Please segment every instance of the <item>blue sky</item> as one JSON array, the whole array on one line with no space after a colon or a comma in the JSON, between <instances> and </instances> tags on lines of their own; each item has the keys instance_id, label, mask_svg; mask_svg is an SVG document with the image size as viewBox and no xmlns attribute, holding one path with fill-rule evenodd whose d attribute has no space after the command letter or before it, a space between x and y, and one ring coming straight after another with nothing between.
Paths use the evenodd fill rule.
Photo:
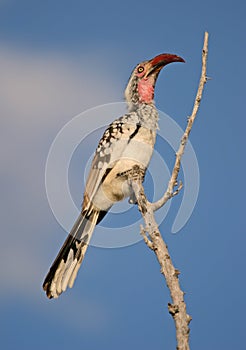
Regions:
<instances>
[{"instance_id":1,"label":"blue sky","mask_svg":"<svg viewBox=\"0 0 246 350\"><path fill-rule=\"evenodd\" d=\"M200 188L198 200L191 218L178 234L171 234L171 228L182 198L182 194L173 201L167 216L160 229L168 244L175 266L181 271L180 282L186 293L187 308L193 319L191 323L191 347L197 350L241 348L244 338L245 289L246 285L244 267L245 262L244 185L245 162L244 149L245 111L243 98L245 75L245 4L240 1L175 2L159 1L152 3L145 1L105 2L1 0L0 5L0 30L1 194L1 223L0 268L1 284L0 297L1 347L5 349L64 349L68 348L97 349L153 348L158 349L175 349L174 323L166 310L170 297L154 255L146 247L143 242L124 248L112 249L90 248L74 287L55 301L46 299L41 287L42 281L66 234L54 217L48 203L45 188L45 165L50 146L59 130L76 115L90 108L106 103L122 101L124 88L134 64L163 52L173 52L185 58L186 65L171 65L160 75L156 88L156 105L184 128L193 103L201 68L200 57L205 29L210 32L208 75L213 78L207 84L198 117L190 138L198 159L200 172ZM70 185L75 202L79 205L83 182L81 178L84 162L82 149L75 154L71 164ZM166 161L170 169L173 163L172 152L168 151Z\"/></svg>"}]
</instances>

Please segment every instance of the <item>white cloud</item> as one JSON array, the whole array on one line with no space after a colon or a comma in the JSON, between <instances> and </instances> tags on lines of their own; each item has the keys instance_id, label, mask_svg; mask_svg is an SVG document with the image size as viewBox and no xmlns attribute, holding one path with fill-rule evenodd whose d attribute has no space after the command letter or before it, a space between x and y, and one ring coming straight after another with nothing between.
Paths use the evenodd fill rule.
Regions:
<instances>
[{"instance_id":1,"label":"white cloud","mask_svg":"<svg viewBox=\"0 0 246 350\"><path fill-rule=\"evenodd\" d=\"M80 112L103 103L112 102L116 99L117 89L113 78L99 73L104 69L88 71L88 56L83 63L83 58L75 60L72 56L64 55L57 53L38 53L30 51L23 51L17 48L9 48L0 45L0 75L1 79L0 90L0 107L1 125L0 132L1 152L0 156L1 166L5 173L9 171L13 175L16 170L16 166L21 163L21 169L18 169L18 180L22 169L26 172L25 177L29 175L28 166L36 167L41 152L48 148L53 139L62 126ZM119 87L119 99L121 90ZM102 68L103 63L101 59Z\"/></svg>"},{"instance_id":2,"label":"white cloud","mask_svg":"<svg viewBox=\"0 0 246 350\"><path fill-rule=\"evenodd\" d=\"M45 162L49 148L56 134L64 124L77 114L86 109L103 103L112 102L121 91L116 89L117 85L112 77L100 74L100 70L88 70L89 64L82 59L78 61L69 56L56 53L40 53L29 51L25 51L0 45L0 105L1 125L0 132L1 152L0 156L1 170L1 202L0 206L1 218L1 239L0 254L2 261L0 269L2 293L7 293L13 289L25 291L32 298L38 286L43 282L37 280L37 271L44 268L45 272L51 262L45 261L46 254L45 245L39 243L47 239L47 246L53 234L47 226L45 216L49 210L48 203L45 195L44 178ZM97 66L103 66L101 59Z\"/></svg>"},{"instance_id":3,"label":"white cloud","mask_svg":"<svg viewBox=\"0 0 246 350\"><path fill-rule=\"evenodd\" d=\"M112 78L103 74L103 69L92 70L88 71L88 62L83 62L83 56L79 62L71 57L57 53L44 53L40 54L36 52L15 50L0 46L0 71L1 81L0 90L1 108L7 111L9 116L14 117L19 126L24 122L30 122L40 124L47 122L52 125L55 119L59 118L59 112L63 116L72 111L78 113L87 108L95 106L102 103L114 101L117 97L115 89L115 83ZM103 68L103 63L101 59L100 64Z\"/></svg>"}]
</instances>

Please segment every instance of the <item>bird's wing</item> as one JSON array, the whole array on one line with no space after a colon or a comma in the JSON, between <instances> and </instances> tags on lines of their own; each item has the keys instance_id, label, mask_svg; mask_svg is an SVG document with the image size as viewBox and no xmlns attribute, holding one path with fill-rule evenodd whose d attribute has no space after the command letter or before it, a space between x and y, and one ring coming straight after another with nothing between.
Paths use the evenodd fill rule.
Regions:
<instances>
[{"instance_id":1,"label":"bird's wing","mask_svg":"<svg viewBox=\"0 0 246 350\"><path fill-rule=\"evenodd\" d=\"M83 205L82 206L82 212L90 210L91 203L94 197L97 192L100 185L110 169L112 168L117 160L119 160L125 149L127 145L129 140L134 133L138 127L136 123L132 121L125 123L126 116L124 116L111 123L104 133L99 143L94 156L91 167L88 177L85 189Z\"/></svg>"}]
</instances>

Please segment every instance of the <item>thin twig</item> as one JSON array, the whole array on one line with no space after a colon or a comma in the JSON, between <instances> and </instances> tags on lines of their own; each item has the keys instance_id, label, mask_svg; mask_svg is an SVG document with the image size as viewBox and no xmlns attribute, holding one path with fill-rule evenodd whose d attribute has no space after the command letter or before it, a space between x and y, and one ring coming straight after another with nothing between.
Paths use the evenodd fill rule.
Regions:
<instances>
[{"instance_id":1,"label":"thin twig","mask_svg":"<svg viewBox=\"0 0 246 350\"><path fill-rule=\"evenodd\" d=\"M187 126L181 140L179 148L176 154L176 158L171 177L168 184L167 189L162 198L152 204L153 211L155 211L162 207L167 201L179 192L173 190L177 182L177 178L180 170L181 161L188 139L191 130L197 114L200 104L202 97L204 86L207 80L206 72L207 68L208 43L208 34L209 33L205 32L203 49L202 52L202 70L198 89L194 104L192 113L188 120Z\"/></svg>"},{"instance_id":2,"label":"thin twig","mask_svg":"<svg viewBox=\"0 0 246 350\"><path fill-rule=\"evenodd\" d=\"M182 187L182 182L175 191L173 187L177 186L177 178L179 173L182 156L192 127L202 98L203 89L207 79L206 74L206 69L208 49L208 33L205 31L204 43L202 55L202 71L199 85L192 113L188 120L188 124L181 141L179 149L176 155L176 159L171 178L168 185L167 190L163 197L158 201L154 203L150 203L145 196L144 189L142 183L142 176L141 169L134 169L134 172L129 180L131 183L138 205L139 210L143 217L145 224L145 228L141 227L141 233L147 246L152 249L155 253L161 268L161 272L164 276L171 295L172 303L168 303L168 309L174 320L176 329L177 350L189 350L189 325L191 318L186 311L186 305L184 299L184 292L181 290L178 277L180 273L173 265L167 246L161 235L154 216L154 211L158 209L166 203L171 198L175 195L178 194ZM146 232L150 233L148 239Z\"/></svg>"}]
</instances>

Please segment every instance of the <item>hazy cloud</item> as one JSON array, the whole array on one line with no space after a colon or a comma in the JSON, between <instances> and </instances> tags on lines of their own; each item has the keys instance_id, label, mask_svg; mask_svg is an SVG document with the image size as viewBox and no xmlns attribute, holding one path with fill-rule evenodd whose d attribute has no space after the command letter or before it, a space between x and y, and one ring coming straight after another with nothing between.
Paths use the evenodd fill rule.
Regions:
<instances>
[{"instance_id":1,"label":"hazy cloud","mask_svg":"<svg viewBox=\"0 0 246 350\"><path fill-rule=\"evenodd\" d=\"M1 164L1 202L0 206L1 218L1 238L0 253L2 261L0 269L2 293L7 292L11 289L22 289L31 296L38 285L38 289L42 281L36 271L41 271L44 266L48 267L49 262L45 261L47 251L41 243L47 239L46 248L52 233L47 228L47 212L52 217L45 194L44 177L45 163L49 148L55 136L62 126L75 115L88 108L96 105L113 101L116 97L117 92L112 77L107 77L95 72L88 71L88 58L77 61L70 56L47 52L43 53L33 52L29 50L25 51L0 45L0 74L1 78L0 91L0 104L1 126L0 130L1 148L0 160Z\"/></svg>"}]
</instances>

